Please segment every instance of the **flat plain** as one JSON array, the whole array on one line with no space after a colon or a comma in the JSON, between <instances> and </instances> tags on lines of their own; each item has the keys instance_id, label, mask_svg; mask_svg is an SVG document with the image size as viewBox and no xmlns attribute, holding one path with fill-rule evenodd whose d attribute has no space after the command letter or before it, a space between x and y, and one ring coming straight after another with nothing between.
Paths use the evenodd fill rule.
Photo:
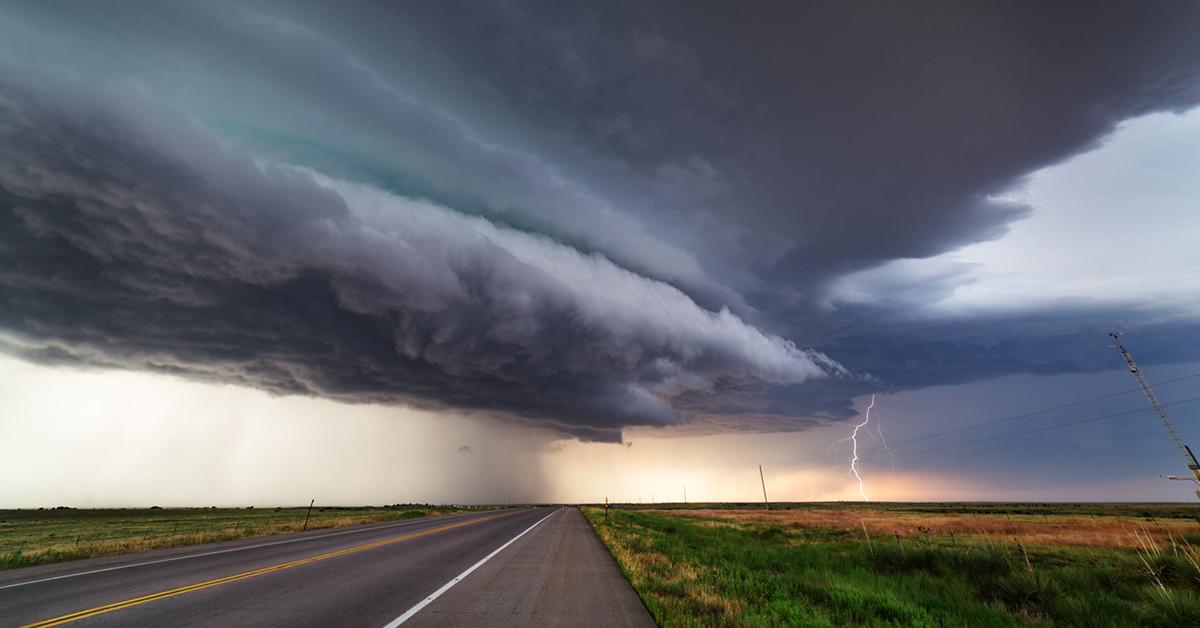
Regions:
<instances>
[{"instance_id":1,"label":"flat plain","mask_svg":"<svg viewBox=\"0 0 1200 628\"><path fill-rule=\"evenodd\" d=\"M1073 626L1172 626L1200 624L1200 506L1187 504L778 504L768 511L760 504L617 506L606 517L602 508L585 508L586 515L660 625L960 626L1068 625Z\"/></svg>"},{"instance_id":2,"label":"flat plain","mask_svg":"<svg viewBox=\"0 0 1200 628\"><path fill-rule=\"evenodd\" d=\"M113 555L163 548L231 540L245 537L281 534L300 531L305 525L308 508L215 508L81 509L60 507L47 509L0 510L0 570L62 561ZM307 523L306 529L328 528L413 518L458 511L454 507L409 504L381 507L342 508L338 507L314 507Z\"/></svg>"}]
</instances>

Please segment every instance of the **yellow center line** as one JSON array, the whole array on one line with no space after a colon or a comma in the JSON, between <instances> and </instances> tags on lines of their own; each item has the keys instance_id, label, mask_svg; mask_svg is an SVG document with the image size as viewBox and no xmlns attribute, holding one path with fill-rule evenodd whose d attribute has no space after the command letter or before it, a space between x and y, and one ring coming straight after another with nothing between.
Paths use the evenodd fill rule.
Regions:
<instances>
[{"instance_id":1,"label":"yellow center line","mask_svg":"<svg viewBox=\"0 0 1200 628\"><path fill-rule=\"evenodd\" d=\"M178 595L285 569L366 550L489 520L516 513L503 513L396 536L369 543L327 553L274 565L147 595L72 613L26 625L21 628L39 628L60 625Z\"/></svg>"}]
</instances>

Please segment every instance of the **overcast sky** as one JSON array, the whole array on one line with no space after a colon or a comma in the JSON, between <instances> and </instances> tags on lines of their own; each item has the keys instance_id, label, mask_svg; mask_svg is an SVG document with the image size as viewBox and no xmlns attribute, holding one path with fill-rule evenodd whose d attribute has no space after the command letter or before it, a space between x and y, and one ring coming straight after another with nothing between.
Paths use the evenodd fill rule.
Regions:
<instances>
[{"instance_id":1,"label":"overcast sky","mask_svg":"<svg viewBox=\"0 0 1200 628\"><path fill-rule=\"evenodd\" d=\"M844 439L877 394L861 467L872 499L1189 499L1189 486L1157 477L1187 471L1142 398L1131 393L976 429L972 425L1129 390L1134 385L1105 333L1123 327L1131 351L1160 390L1184 436L1199 441L1200 323L1200 7L1191 2L1019 2L699 3L587 2L268 3L6 3L0 11L0 437L8 446L0 476L0 506L294 503L316 493L329 503L640 499L720 499L756 499L757 464L764 464L777 499L861 499ZM874 427L896 446L888 456Z\"/></svg>"}]
</instances>

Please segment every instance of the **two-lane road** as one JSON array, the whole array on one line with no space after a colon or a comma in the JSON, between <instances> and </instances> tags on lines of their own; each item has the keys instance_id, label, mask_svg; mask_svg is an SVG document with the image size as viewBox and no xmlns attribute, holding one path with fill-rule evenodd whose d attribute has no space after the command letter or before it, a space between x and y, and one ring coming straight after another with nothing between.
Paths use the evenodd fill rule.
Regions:
<instances>
[{"instance_id":1,"label":"two-lane road","mask_svg":"<svg viewBox=\"0 0 1200 628\"><path fill-rule=\"evenodd\" d=\"M408 624L568 625L653 626L653 621L577 509L536 508L455 515L164 550L0 572L0 626L57 625L66 623L128 625L336 625L377 626Z\"/></svg>"}]
</instances>

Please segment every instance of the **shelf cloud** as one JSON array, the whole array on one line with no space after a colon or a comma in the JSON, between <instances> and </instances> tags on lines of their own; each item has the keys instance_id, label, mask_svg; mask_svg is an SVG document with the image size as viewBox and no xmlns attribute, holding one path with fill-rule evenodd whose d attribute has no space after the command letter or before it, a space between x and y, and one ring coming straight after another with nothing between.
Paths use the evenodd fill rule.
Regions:
<instances>
[{"instance_id":1,"label":"shelf cloud","mask_svg":"<svg viewBox=\"0 0 1200 628\"><path fill-rule=\"evenodd\" d=\"M275 393L317 395L355 402L382 402L486 412L540 423L586 438L617 441L623 425L672 425L683 418L672 397L728 380L788 384L845 372L834 360L753 327L726 309L709 312L671 285L637 274L600 255L421 200L401 197L369 185L341 181L304 169L258 161L214 139L187 117L142 94L5 68L0 81L0 183L6 208L0 244L1 320L7 349L32 359L161 371L261 388Z\"/></svg>"},{"instance_id":2,"label":"shelf cloud","mask_svg":"<svg viewBox=\"0 0 1200 628\"><path fill-rule=\"evenodd\" d=\"M235 6L204 2L6 3L0 15L0 350L41 362L156 371L287 394L475 412L593 440L619 442L624 426L662 426L707 432L799 431L855 415L856 396L1032 373L1089 372L1111 367L1103 333L1118 324L1137 329L1145 364L1199 360L1197 306L1186 270L1199 263L1190 241L1189 143L1200 95L1200 9L1194 1L1098 2L1085 9L1062 3L764 3L752 9L699 0L683 11L672 3L515 2L351 3L252 1ZM1108 261L1123 255L1095 225L1119 224L1133 216L1127 250L1155 250L1117 283ZM1116 160L1079 158L1125 145Z\"/></svg>"}]
</instances>

